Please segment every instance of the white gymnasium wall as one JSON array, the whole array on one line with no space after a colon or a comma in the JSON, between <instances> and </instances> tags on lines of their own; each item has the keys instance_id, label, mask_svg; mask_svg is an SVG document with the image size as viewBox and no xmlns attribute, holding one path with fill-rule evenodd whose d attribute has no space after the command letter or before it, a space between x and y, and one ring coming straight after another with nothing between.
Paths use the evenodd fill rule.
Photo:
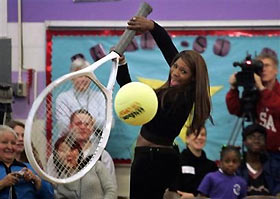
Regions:
<instances>
[{"instance_id":1,"label":"white gymnasium wall","mask_svg":"<svg viewBox=\"0 0 280 199\"><path fill-rule=\"evenodd\" d=\"M45 24L43 23L23 23L22 34L23 32L23 67L26 68L32 68L36 70L37 71L45 71ZM18 34L18 24L16 23L8 23L7 28L7 36L12 39L12 71L17 71L19 66L18 53L19 53Z\"/></svg>"}]
</instances>

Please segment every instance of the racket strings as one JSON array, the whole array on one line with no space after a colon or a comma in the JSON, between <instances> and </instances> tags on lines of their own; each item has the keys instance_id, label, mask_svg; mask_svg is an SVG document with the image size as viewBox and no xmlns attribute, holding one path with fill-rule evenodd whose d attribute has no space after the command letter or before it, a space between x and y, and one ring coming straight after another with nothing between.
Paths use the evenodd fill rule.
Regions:
<instances>
[{"instance_id":1,"label":"racket strings","mask_svg":"<svg viewBox=\"0 0 280 199\"><path fill-rule=\"evenodd\" d=\"M96 154L97 148L102 138L102 130L99 129L93 126L92 120L91 116L85 118L83 117L79 118L80 121L77 123L83 123L87 124L88 129L94 129L87 132L84 128L84 132L78 132L74 130L70 131L65 135L66 137L64 141L70 148L65 151L61 151L58 149L54 149L58 155L58 164L61 165L55 169L59 174L58 178L62 178L71 176L77 172L81 169L85 167ZM70 164L67 162L70 155L70 161L72 157L76 160ZM83 135L83 139L79 133L84 133L87 135ZM67 153L67 157L64 157L64 153ZM76 147L78 142L80 147ZM72 151L76 149L76 153Z\"/></svg>"},{"instance_id":2,"label":"racket strings","mask_svg":"<svg viewBox=\"0 0 280 199\"><path fill-rule=\"evenodd\" d=\"M66 75L51 83L38 97L33 105L27 120L27 135L25 141L27 144L27 155L32 165L38 173L50 181L56 183L61 183L72 182L82 177L97 160L108 140L112 118L112 90L116 79L117 65L116 61L112 66L107 86L105 89L99 81L94 82L95 76L93 73L86 75L76 76L80 73ZM107 63L113 59L118 58L118 54L122 54L135 35L135 31L129 30L125 30L114 50L117 52L112 52L89 67L95 72L102 65ZM153 9L147 4L143 3L139 9L136 15L143 16L147 16ZM34 158L35 154L35 150L30 150L30 139L36 149L38 149L38 158ZM86 105L82 101L74 102L77 97L82 99L88 98ZM76 112L82 110L86 110L89 114ZM42 172L38 167L40 161L42 164ZM79 127L84 130L77 134ZM73 89L77 91L78 95L74 95ZM90 131L86 130L91 126L93 127ZM65 179L71 175L72 179ZM70 93L72 89L73 97ZM79 172L80 169L85 172ZM57 180L61 178L64 180Z\"/></svg>"},{"instance_id":3,"label":"racket strings","mask_svg":"<svg viewBox=\"0 0 280 199\"><path fill-rule=\"evenodd\" d=\"M99 149L99 146L102 141L103 132L106 122L106 96L95 82L88 77L82 76L81 77L70 79L58 85L46 96L38 109L34 118L32 129L32 142L38 150L38 154L35 159L37 163L44 172L53 177L61 179L72 176L88 165ZM36 153L33 149L33 155Z\"/></svg>"}]
</instances>

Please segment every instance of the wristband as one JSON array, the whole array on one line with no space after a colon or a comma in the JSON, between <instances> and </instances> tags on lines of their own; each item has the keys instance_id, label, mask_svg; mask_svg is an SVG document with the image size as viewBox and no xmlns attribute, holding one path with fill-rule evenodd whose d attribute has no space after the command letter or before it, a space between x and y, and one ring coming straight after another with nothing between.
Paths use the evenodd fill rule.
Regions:
<instances>
[{"instance_id":1,"label":"wristband","mask_svg":"<svg viewBox=\"0 0 280 199\"><path fill-rule=\"evenodd\" d=\"M122 66L127 64L126 60L122 61L124 62L118 64L118 66Z\"/></svg>"}]
</instances>

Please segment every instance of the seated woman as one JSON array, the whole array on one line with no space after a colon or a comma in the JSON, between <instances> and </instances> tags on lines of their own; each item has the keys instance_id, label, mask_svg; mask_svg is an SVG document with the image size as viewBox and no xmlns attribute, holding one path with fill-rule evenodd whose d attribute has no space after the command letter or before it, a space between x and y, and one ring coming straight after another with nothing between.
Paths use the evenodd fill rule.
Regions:
<instances>
[{"instance_id":1,"label":"seated woman","mask_svg":"<svg viewBox=\"0 0 280 199\"><path fill-rule=\"evenodd\" d=\"M16 160L23 162L28 162L28 160L25 153L24 144L24 133L25 127L24 123L14 120L12 120L7 123L7 126L11 127L15 132L17 135L16 152Z\"/></svg>"},{"instance_id":2,"label":"seated woman","mask_svg":"<svg viewBox=\"0 0 280 199\"><path fill-rule=\"evenodd\" d=\"M202 180L207 173L212 172L219 170L215 162L208 159L203 149L206 143L207 133L205 127L202 127L199 133L196 131L192 131L189 127L187 130L186 137L186 141L187 147L181 152L180 157L180 173L177 178L175 183L169 188L170 191L177 192L181 199L186 198L194 197L198 194L197 189Z\"/></svg>"},{"instance_id":3,"label":"seated woman","mask_svg":"<svg viewBox=\"0 0 280 199\"><path fill-rule=\"evenodd\" d=\"M117 187L113 182L112 178L107 169L101 161L97 161L94 167L85 175L79 180L66 184L59 184L55 186L56 192L55 198L58 199L74 198L85 199L95 198L96 199L115 199L117 196ZM54 164L57 170L58 176L62 178L69 176L69 174L77 172L82 168L84 164L87 164L87 160L83 160L83 156L80 145L73 139L68 134L59 138L56 142L54 148Z\"/></svg>"},{"instance_id":4,"label":"seated woman","mask_svg":"<svg viewBox=\"0 0 280 199\"><path fill-rule=\"evenodd\" d=\"M83 159L90 157L91 140L90 137L91 136L93 132L100 133L98 130L94 131L95 126L94 125L96 121L88 111L84 109L80 109L72 113L72 114L70 118L69 130L61 133L63 137L63 135L71 134L73 135L80 146L80 150L82 151ZM112 159L108 152L104 150L101 155L101 161L109 171L115 185L116 187L117 185L115 171L114 164ZM49 158L47 162L47 173L53 176L57 177L58 175L56 168L55 170L54 162L53 153ZM83 121L85 122L80 122Z\"/></svg>"},{"instance_id":5,"label":"seated woman","mask_svg":"<svg viewBox=\"0 0 280 199\"><path fill-rule=\"evenodd\" d=\"M16 154L15 159L20 162L22 162L26 164L29 164L24 148L24 136L25 124L19 121L15 120L12 120L8 122L7 125L8 126L14 130L17 135L16 148L15 147ZM40 192L38 196L38 198L43 199L50 199L54 198L54 190L51 184L51 183L48 182L42 179L41 180L41 187ZM32 145L33 151L35 158L37 161L37 162L41 167L42 169L42 164L39 158L38 152L36 148Z\"/></svg>"},{"instance_id":6,"label":"seated woman","mask_svg":"<svg viewBox=\"0 0 280 199\"><path fill-rule=\"evenodd\" d=\"M15 198L20 199L28 198L29 199L37 198L41 187L41 179L37 176L35 174L33 170L29 164L17 161L15 157L16 157L16 148L17 136L13 129L7 126L1 125L0 128L0 198L3 199Z\"/></svg>"}]
</instances>

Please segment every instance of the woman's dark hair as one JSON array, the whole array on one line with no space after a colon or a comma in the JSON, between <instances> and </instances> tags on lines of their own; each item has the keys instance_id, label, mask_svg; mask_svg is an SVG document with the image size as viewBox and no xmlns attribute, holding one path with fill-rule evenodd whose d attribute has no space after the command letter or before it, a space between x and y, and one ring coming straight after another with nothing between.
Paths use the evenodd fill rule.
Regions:
<instances>
[{"instance_id":1,"label":"woman's dark hair","mask_svg":"<svg viewBox=\"0 0 280 199\"><path fill-rule=\"evenodd\" d=\"M205 121L209 118L213 124L213 122L210 114L211 110L211 102L209 81L207 67L205 62L202 56L198 53L194 51L189 50L182 51L175 56L171 64L171 67L180 57L190 69L192 73L193 79L188 85L182 87L178 87L174 88L169 86L170 80L170 74L167 82L163 86L156 90L156 92L163 91L160 97L161 99L161 106L164 107L164 103L166 100L176 102L179 92L184 92L190 101L191 105L195 105L194 108L194 113L192 122L190 126L193 132L197 128L198 132L203 125L204 127ZM173 103L173 109L176 105L176 103Z\"/></svg>"},{"instance_id":2,"label":"woman's dark hair","mask_svg":"<svg viewBox=\"0 0 280 199\"><path fill-rule=\"evenodd\" d=\"M240 161L241 159L240 147L239 146L229 145L226 145L222 146L222 148L220 154L220 160L222 160L227 153L232 151L235 152L239 159Z\"/></svg>"},{"instance_id":3,"label":"woman's dark hair","mask_svg":"<svg viewBox=\"0 0 280 199\"><path fill-rule=\"evenodd\" d=\"M60 158L59 160L58 150L60 146L62 143L66 143L71 149L72 150L78 150L79 154L78 161L78 171L80 168L80 164L81 164L83 160L83 156L82 149L79 143L69 134L70 135L65 135L59 138L56 142L54 146L53 155L53 161L56 169L59 175L59 177L66 168L65 165L62 164Z\"/></svg>"},{"instance_id":4,"label":"woman's dark hair","mask_svg":"<svg viewBox=\"0 0 280 199\"><path fill-rule=\"evenodd\" d=\"M74 55L70 58L72 63L74 61L78 58L85 59L85 56L81 53L79 53Z\"/></svg>"},{"instance_id":5,"label":"woman's dark hair","mask_svg":"<svg viewBox=\"0 0 280 199\"><path fill-rule=\"evenodd\" d=\"M202 126L201 127L199 131L198 130L194 130L194 132L191 128L187 128L186 132L186 136L191 136L189 135L195 134L197 137L199 135L201 130L204 129L205 129L206 134L207 132L207 131L204 125Z\"/></svg>"},{"instance_id":6,"label":"woman's dark hair","mask_svg":"<svg viewBox=\"0 0 280 199\"><path fill-rule=\"evenodd\" d=\"M12 128L13 129L16 127L14 126L19 126L23 128L25 128L25 124L19 121L15 120L10 120L12 121L9 121L6 125Z\"/></svg>"}]
</instances>

